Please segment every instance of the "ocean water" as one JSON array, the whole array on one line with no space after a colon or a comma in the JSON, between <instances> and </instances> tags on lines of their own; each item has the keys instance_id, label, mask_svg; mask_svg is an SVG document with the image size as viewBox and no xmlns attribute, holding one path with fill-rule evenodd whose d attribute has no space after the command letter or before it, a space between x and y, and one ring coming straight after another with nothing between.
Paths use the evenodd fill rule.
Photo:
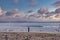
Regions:
<instances>
[{"instance_id":1,"label":"ocean water","mask_svg":"<svg viewBox=\"0 0 60 40\"><path fill-rule=\"evenodd\" d=\"M13 31L18 32L28 32L28 26L30 28L30 32L59 32L60 30L60 23L0 23L0 31L7 31L7 32L11 31L15 32Z\"/></svg>"}]
</instances>

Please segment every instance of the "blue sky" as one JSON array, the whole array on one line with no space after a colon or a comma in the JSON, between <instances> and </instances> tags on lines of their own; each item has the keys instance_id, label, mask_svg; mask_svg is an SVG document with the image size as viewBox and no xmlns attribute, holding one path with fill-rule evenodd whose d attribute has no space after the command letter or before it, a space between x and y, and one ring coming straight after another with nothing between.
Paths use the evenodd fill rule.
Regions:
<instances>
[{"instance_id":1,"label":"blue sky","mask_svg":"<svg viewBox=\"0 0 60 40\"><path fill-rule=\"evenodd\" d=\"M54 9L54 6L52 4L57 1L59 0L34 0L36 1L36 5L32 7L29 7L29 6L31 2L30 0L24 0L26 1L21 0L17 0L19 1L15 4L14 5L14 0L0 0L0 6L5 10L9 10L13 9L18 8L20 12L27 12L29 10L34 10L35 11L41 8L42 7L48 8L52 10L53 7Z\"/></svg>"}]
</instances>

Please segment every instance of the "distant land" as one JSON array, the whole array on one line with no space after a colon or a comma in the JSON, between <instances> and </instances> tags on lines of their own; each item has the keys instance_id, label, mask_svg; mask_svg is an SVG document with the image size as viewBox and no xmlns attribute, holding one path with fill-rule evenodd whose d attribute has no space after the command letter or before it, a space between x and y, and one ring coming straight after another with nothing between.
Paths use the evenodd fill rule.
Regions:
<instances>
[{"instance_id":1,"label":"distant land","mask_svg":"<svg viewBox=\"0 0 60 40\"><path fill-rule=\"evenodd\" d=\"M0 21L0 23L60 23L60 21Z\"/></svg>"}]
</instances>

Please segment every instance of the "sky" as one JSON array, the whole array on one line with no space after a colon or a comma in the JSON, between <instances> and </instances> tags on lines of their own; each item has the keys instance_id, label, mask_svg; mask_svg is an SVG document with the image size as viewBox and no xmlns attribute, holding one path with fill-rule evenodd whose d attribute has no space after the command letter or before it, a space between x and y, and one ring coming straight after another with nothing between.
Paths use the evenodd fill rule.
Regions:
<instances>
[{"instance_id":1,"label":"sky","mask_svg":"<svg viewBox=\"0 0 60 40\"><path fill-rule=\"evenodd\" d=\"M11 22L14 21L15 22L15 21L18 21L18 22L60 22L60 0L0 0L0 24L1 22L5 22L6 21L7 22L8 21L8 22ZM49 28L47 28L48 31L51 31L53 29L54 32L55 28L49 27ZM6 26L7 28L9 27L13 29L13 27L10 27L14 25L14 26L17 25L17 24L14 24L10 26ZM34 29L35 31L40 31L40 28L38 28L36 29L36 28L31 28ZM5 28L5 26L6 24L0 25ZM21 26L23 26L26 25L26 23L23 25L21 24ZM25 28L19 28L19 29L25 29ZM46 28L45 29L44 28L41 28L41 29L44 29L46 31ZM27 25L32 25L27 23ZM20 24L18 24L19 26ZM33 26L34 24L32 24ZM47 26L48 24L46 24ZM56 25L58 25L56 24ZM7 24L8 25L8 24ZM10 25L10 24L9 24ZM37 25L37 24L36 24ZM54 24L53 24L54 25ZM2 28L1 28L2 29ZM27 29L27 28L26 29Z\"/></svg>"},{"instance_id":2,"label":"sky","mask_svg":"<svg viewBox=\"0 0 60 40\"><path fill-rule=\"evenodd\" d=\"M58 0L32 0L34 1L30 0L0 0L0 6L5 10L9 10L13 9L18 8L20 12L27 12L29 10L34 10L35 11L42 7L49 8L50 10L54 9L54 6L52 4Z\"/></svg>"},{"instance_id":3,"label":"sky","mask_svg":"<svg viewBox=\"0 0 60 40\"><path fill-rule=\"evenodd\" d=\"M60 21L60 0L0 0L0 21L39 21L37 22L44 21Z\"/></svg>"}]
</instances>

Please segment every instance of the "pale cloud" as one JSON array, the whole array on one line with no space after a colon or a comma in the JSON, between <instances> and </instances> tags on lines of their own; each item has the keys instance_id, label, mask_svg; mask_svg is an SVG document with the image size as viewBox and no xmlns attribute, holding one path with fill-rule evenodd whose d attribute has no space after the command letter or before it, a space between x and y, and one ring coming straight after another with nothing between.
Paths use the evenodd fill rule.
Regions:
<instances>
[{"instance_id":1,"label":"pale cloud","mask_svg":"<svg viewBox=\"0 0 60 40\"><path fill-rule=\"evenodd\" d=\"M5 14L7 15L5 16L13 16L17 14L18 14L19 10L18 12L18 9L14 9L14 10L7 11Z\"/></svg>"},{"instance_id":2,"label":"pale cloud","mask_svg":"<svg viewBox=\"0 0 60 40\"><path fill-rule=\"evenodd\" d=\"M0 8L0 15L3 15L3 11L1 7Z\"/></svg>"},{"instance_id":3,"label":"pale cloud","mask_svg":"<svg viewBox=\"0 0 60 40\"><path fill-rule=\"evenodd\" d=\"M56 1L56 2L52 4L56 6L56 7L60 7L60 1Z\"/></svg>"},{"instance_id":4,"label":"pale cloud","mask_svg":"<svg viewBox=\"0 0 60 40\"><path fill-rule=\"evenodd\" d=\"M18 3L18 0L13 0L15 5L16 4Z\"/></svg>"},{"instance_id":5,"label":"pale cloud","mask_svg":"<svg viewBox=\"0 0 60 40\"><path fill-rule=\"evenodd\" d=\"M51 7L47 9L49 9L49 12L55 11L57 8L55 7Z\"/></svg>"},{"instance_id":6,"label":"pale cloud","mask_svg":"<svg viewBox=\"0 0 60 40\"><path fill-rule=\"evenodd\" d=\"M29 7L33 7L37 5L37 4L36 0L30 0L30 2Z\"/></svg>"},{"instance_id":7,"label":"pale cloud","mask_svg":"<svg viewBox=\"0 0 60 40\"><path fill-rule=\"evenodd\" d=\"M46 12L48 12L48 8L40 8L38 11L38 13L42 14Z\"/></svg>"},{"instance_id":8,"label":"pale cloud","mask_svg":"<svg viewBox=\"0 0 60 40\"><path fill-rule=\"evenodd\" d=\"M35 11L32 10L30 10L26 13L31 13Z\"/></svg>"},{"instance_id":9,"label":"pale cloud","mask_svg":"<svg viewBox=\"0 0 60 40\"><path fill-rule=\"evenodd\" d=\"M60 21L60 13L55 13L55 12L47 12L48 10L44 9L44 11L42 10L42 12L45 12L45 13L43 13L42 15L37 12L34 12L34 11L33 12L27 12L27 13L19 13L19 10L18 9L13 9L13 10L7 11L5 13L3 13L4 15L3 16L0 16L0 21L36 21L36 22L41 22L41 21ZM41 10L41 9L40 10ZM41 11L40 11L41 12ZM47 13L46 12L47 12Z\"/></svg>"},{"instance_id":10,"label":"pale cloud","mask_svg":"<svg viewBox=\"0 0 60 40\"><path fill-rule=\"evenodd\" d=\"M57 17L58 14L54 14L56 15L50 16L51 19L49 20L56 21L60 21L60 15Z\"/></svg>"},{"instance_id":11,"label":"pale cloud","mask_svg":"<svg viewBox=\"0 0 60 40\"><path fill-rule=\"evenodd\" d=\"M54 11L57 13L60 13L60 8L58 8Z\"/></svg>"}]
</instances>

